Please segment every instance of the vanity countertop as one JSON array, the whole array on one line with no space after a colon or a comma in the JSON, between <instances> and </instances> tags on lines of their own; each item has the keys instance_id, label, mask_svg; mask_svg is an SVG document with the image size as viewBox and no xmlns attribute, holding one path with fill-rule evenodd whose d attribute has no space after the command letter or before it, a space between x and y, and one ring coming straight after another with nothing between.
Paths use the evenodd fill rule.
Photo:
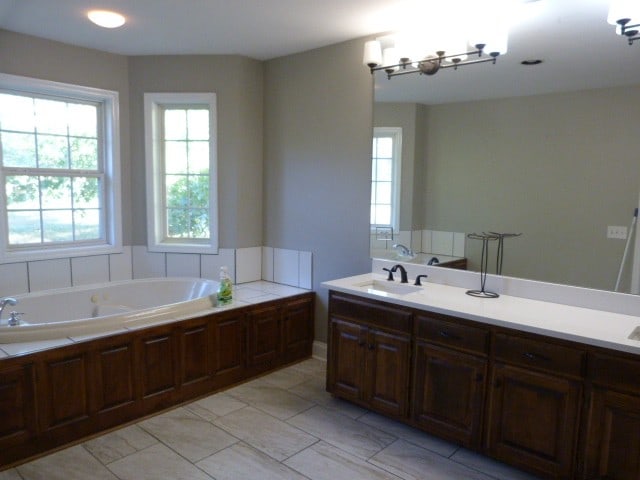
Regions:
<instances>
[{"instance_id":1,"label":"vanity countertop","mask_svg":"<svg viewBox=\"0 0 640 480\"><path fill-rule=\"evenodd\" d=\"M640 316L628 315L505 295L495 298L480 298L467 295L465 288L425 282L422 287L414 287L411 283L403 285L398 282L387 282L384 275L370 273L326 282L321 284L328 289L404 306L458 317L489 324L631 353L640 354L640 340L633 340L628 337L636 327L640 327ZM405 288L407 292L395 293L391 290L397 290Z\"/></svg>"}]
</instances>

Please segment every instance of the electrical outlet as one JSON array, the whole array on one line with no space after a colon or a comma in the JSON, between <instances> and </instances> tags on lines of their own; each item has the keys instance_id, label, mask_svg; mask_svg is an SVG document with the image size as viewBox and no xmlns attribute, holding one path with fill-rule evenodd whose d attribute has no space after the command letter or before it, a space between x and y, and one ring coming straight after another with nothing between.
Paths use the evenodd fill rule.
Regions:
<instances>
[{"instance_id":1,"label":"electrical outlet","mask_svg":"<svg viewBox=\"0 0 640 480\"><path fill-rule=\"evenodd\" d=\"M608 226L607 233L607 238L612 239L621 239L625 240L627 237L627 227L625 226Z\"/></svg>"}]
</instances>

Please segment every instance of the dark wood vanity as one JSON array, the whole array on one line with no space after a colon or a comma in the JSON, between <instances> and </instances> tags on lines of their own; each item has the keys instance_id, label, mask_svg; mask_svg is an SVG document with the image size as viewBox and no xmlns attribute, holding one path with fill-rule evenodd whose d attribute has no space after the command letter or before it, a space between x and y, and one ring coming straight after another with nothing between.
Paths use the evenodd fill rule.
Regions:
<instances>
[{"instance_id":1,"label":"dark wood vanity","mask_svg":"<svg viewBox=\"0 0 640 480\"><path fill-rule=\"evenodd\" d=\"M330 290L327 390L334 395L545 478L636 480L640 479L640 357L632 354L486 324Z\"/></svg>"},{"instance_id":2,"label":"dark wood vanity","mask_svg":"<svg viewBox=\"0 0 640 480\"><path fill-rule=\"evenodd\" d=\"M145 328L56 348L0 360L0 470L11 464L52 449L223 388L311 355L313 339L314 294L310 292L273 301L213 313L196 318Z\"/></svg>"}]
</instances>

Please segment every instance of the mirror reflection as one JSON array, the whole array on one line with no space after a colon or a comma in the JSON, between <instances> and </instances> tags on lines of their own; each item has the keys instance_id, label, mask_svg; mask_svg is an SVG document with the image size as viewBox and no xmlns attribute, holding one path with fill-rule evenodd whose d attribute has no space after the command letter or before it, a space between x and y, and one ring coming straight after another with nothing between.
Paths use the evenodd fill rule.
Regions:
<instances>
[{"instance_id":1,"label":"mirror reflection","mask_svg":"<svg viewBox=\"0 0 640 480\"><path fill-rule=\"evenodd\" d=\"M588 3L571 0L564 2L522 1L509 28L509 50L495 65L483 64L439 72L434 75L404 75L388 79L384 72L375 72L374 139L396 128L398 160L393 187L372 188L371 255L407 259L421 252L414 260L423 262L442 255L466 258L468 270L479 270L482 243L468 238L468 234L490 232L523 234L504 239L502 275L608 290L640 293L640 238L630 227L640 200L639 130L634 120L640 98L638 47L615 35L607 21L608 0L596 0ZM562 25L569 23L588 33L590 49L584 49L584 35L568 35ZM494 274L497 244L490 244L489 272ZM386 228L378 216L378 205L390 220ZM413 253L406 256L396 244L407 246ZM382 198L385 194L392 206L386 207Z\"/></svg>"}]
</instances>

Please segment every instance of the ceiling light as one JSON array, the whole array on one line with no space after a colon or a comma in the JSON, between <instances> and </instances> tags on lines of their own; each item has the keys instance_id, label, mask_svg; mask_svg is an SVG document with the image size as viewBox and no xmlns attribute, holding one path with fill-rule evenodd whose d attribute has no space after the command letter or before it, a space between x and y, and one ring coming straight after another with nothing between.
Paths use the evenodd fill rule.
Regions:
<instances>
[{"instance_id":1,"label":"ceiling light","mask_svg":"<svg viewBox=\"0 0 640 480\"><path fill-rule=\"evenodd\" d=\"M515 0L486 0L481 6L469 7L464 11L470 15L460 18L461 4L453 2L448 9L441 8L426 25L424 21L409 21L415 17L408 16L404 30L395 34L385 36L365 43L363 61L373 74L378 71L384 71L388 78L400 75L415 73L423 75L433 75L442 69L451 68L455 70L462 66L490 62L494 65L498 56L507 53L508 26Z\"/></svg>"},{"instance_id":2,"label":"ceiling light","mask_svg":"<svg viewBox=\"0 0 640 480\"><path fill-rule=\"evenodd\" d=\"M629 45L632 45L634 41L640 39L639 31L640 25L640 6L636 0L611 0L609 12L607 20L609 24L617 25L617 33L627 38Z\"/></svg>"},{"instance_id":3,"label":"ceiling light","mask_svg":"<svg viewBox=\"0 0 640 480\"><path fill-rule=\"evenodd\" d=\"M117 12L102 10L93 10L88 12L87 16L93 23L99 26L106 28L116 28L122 26L125 22L125 17Z\"/></svg>"}]
</instances>

